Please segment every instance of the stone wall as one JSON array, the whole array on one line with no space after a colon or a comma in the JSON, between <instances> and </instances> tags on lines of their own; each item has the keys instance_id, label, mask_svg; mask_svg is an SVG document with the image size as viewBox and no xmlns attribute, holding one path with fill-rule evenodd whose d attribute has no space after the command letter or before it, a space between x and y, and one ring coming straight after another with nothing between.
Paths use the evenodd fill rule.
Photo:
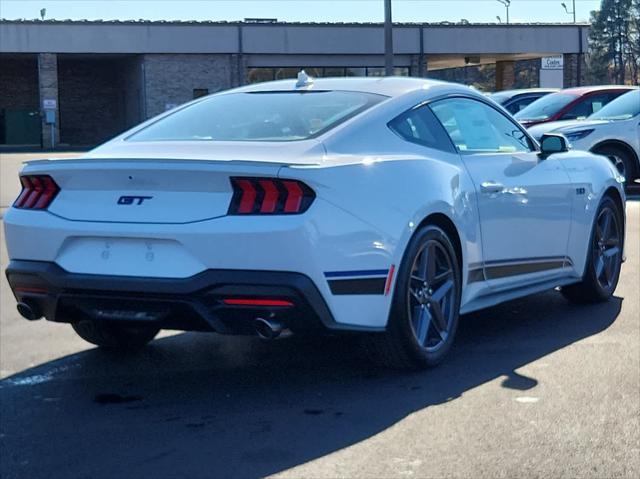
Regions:
<instances>
[{"instance_id":1,"label":"stone wall","mask_svg":"<svg viewBox=\"0 0 640 479\"><path fill-rule=\"evenodd\" d=\"M586 63L584 54L564 54L564 88L586 85ZM578 61L581 61L580 72L578 72ZM578 81L578 75L580 75L580 81Z\"/></svg>"},{"instance_id":2,"label":"stone wall","mask_svg":"<svg viewBox=\"0 0 640 479\"><path fill-rule=\"evenodd\" d=\"M144 119L143 85L142 60L142 56L135 56L133 57L124 59L119 62L120 79L120 86L124 95L124 124L127 129L136 125Z\"/></svg>"},{"instance_id":3,"label":"stone wall","mask_svg":"<svg viewBox=\"0 0 640 479\"><path fill-rule=\"evenodd\" d=\"M161 113L174 106L184 103L193 99L195 89L206 89L210 93L239 85L238 70L238 59L231 55L221 54L148 54L144 56L144 72L146 119Z\"/></svg>"},{"instance_id":4,"label":"stone wall","mask_svg":"<svg viewBox=\"0 0 640 479\"><path fill-rule=\"evenodd\" d=\"M58 67L59 79L59 95L61 142L72 145L95 145L105 141L125 130L127 126L126 118L125 91L122 80L124 67L122 61L114 59L97 59L66 57L60 59Z\"/></svg>"},{"instance_id":5,"label":"stone wall","mask_svg":"<svg viewBox=\"0 0 640 479\"><path fill-rule=\"evenodd\" d=\"M42 107L45 100L54 100L58 108L55 110L56 120L54 124L46 124L44 114L42 117L42 145L46 148L56 148L60 142L59 87L58 70L58 62L56 53L39 53L38 58L39 100L39 106Z\"/></svg>"},{"instance_id":6,"label":"stone wall","mask_svg":"<svg viewBox=\"0 0 640 479\"><path fill-rule=\"evenodd\" d=\"M515 82L515 61L497 61L496 64L496 74L495 72L496 83L495 87L496 91L508 90L514 88Z\"/></svg>"}]
</instances>

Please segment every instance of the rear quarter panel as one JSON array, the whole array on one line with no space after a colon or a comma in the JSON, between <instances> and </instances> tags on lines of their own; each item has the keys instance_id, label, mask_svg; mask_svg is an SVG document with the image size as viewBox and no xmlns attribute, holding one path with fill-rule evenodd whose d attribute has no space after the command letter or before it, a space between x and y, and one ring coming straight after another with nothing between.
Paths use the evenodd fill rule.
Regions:
<instances>
[{"instance_id":1,"label":"rear quarter panel","mask_svg":"<svg viewBox=\"0 0 640 479\"><path fill-rule=\"evenodd\" d=\"M457 228L463 256L463 278L468 278L468 265L481 261L481 241L474 187L457 153L448 153L405 141L390 130L385 121L363 121L344 135L337 135L325 142L326 156L322 167L284 167L279 176L290 176L303 179L315 190L319 197L339 208L344 209L379 233L381 239L363 243L356 256L368 254L372 250L386 258L387 263L399 266L408 243L416 230L428 216L437 213L447 216ZM463 305L475 293L473 289L463 288ZM407 105L396 109L395 114L399 114L408 109ZM333 251L329 244L324 254L331 256ZM474 289L480 288L481 284L473 284Z\"/></svg>"}]
</instances>

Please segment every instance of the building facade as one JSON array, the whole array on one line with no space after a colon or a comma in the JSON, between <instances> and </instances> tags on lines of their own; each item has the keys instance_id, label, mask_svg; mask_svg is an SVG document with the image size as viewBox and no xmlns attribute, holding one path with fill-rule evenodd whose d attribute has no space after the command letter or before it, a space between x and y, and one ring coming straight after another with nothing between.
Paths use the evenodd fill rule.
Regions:
<instances>
[{"instance_id":1,"label":"building facade","mask_svg":"<svg viewBox=\"0 0 640 479\"><path fill-rule=\"evenodd\" d=\"M248 83L294 77L302 67L312 76L380 76L384 74L383 26L379 24L307 24L268 22L144 22L54 21L0 21L0 146L38 145L44 148L63 148L69 146L93 146L152 116L197 97ZM473 65L496 64L496 90L509 89L514 83L515 61L557 56L564 58L563 86L579 85L584 74L584 54L589 26L581 24L516 24L512 25L436 24L395 24L394 29L394 62L396 75L427 76L437 70Z\"/></svg>"}]
</instances>

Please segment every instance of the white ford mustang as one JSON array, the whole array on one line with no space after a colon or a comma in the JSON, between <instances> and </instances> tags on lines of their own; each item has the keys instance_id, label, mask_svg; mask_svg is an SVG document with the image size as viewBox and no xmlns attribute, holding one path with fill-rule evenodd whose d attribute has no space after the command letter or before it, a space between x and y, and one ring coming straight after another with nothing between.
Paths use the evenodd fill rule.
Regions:
<instances>
[{"instance_id":1,"label":"white ford mustang","mask_svg":"<svg viewBox=\"0 0 640 479\"><path fill-rule=\"evenodd\" d=\"M21 172L22 192L4 218L9 256L8 279L23 317L69 323L82 338L104 347L137 347L149 342L161 328L275 336L280 332L357 331L387 365L422 368L440 362L454 341L459 315L557 286L572 301L607 301L616 287L623 257L625 214L623 180L608 159L585 152L569 152L564 136L544 136L541 148L515 120L481 94L463 86L411 78L311 79L303 75L297 80L259 84L208 96L154 118L92 151L80 159L29 161Z\"/></svg>"}]
</instances>

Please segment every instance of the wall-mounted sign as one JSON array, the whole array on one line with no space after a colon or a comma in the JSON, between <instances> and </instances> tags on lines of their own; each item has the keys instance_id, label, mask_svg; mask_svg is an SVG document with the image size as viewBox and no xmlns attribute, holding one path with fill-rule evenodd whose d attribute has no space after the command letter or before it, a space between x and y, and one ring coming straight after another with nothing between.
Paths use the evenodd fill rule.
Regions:
<instances>
[{"instance_id":1,"label":"wall-mounted sign","mask_svg":"<svg viewBox=\"0 0 640 479\"><path fill-rule=\"evenodd\" d=\"M541 60L541 70L562 70L564 67L564 57L561 55L557 56L549 57L543 57Z\"/></svg>"},{"instance_id":2,"label":"wall-mounted sign","mask_svg":"<svg viewBox=\"0 0 640 479\"><path fill-rule=\"evenodd\" d=\"M44 99L43 102L43 107L46 111L46 109L50 109L55 110L57 107L57 100L55 99Z\"/></svg>"}]
</instances>

